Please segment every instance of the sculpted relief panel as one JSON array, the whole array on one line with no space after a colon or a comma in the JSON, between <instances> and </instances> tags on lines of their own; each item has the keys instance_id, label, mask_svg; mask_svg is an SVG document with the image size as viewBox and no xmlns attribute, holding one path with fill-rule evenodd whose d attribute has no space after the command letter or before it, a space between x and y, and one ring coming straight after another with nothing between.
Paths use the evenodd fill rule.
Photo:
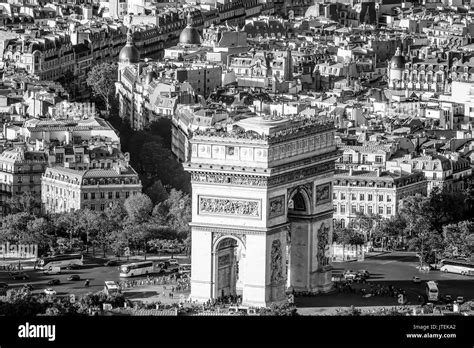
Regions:
<instances>
[{"instance_id":1,"label":"sculpted relief panel","mask_svg":"<svg viewBox=\"0 0 474 348\"><path fill-rule=\"evenodd\" d=\"M284 280L283 269L283 257L281 245L281 240L274 240L272 244L271 253L271 283L276 284L274 283L279 283Z\"/></svg>"},{"instance_id":2,"label":"sculpted relief panel","mask_svg":"<svg viewBox=\"0 0 474 348\"><path fill-rule=\"evenodd\" d=\"M324 221L320 227L318 231L318 246L317 250L318 266L319 269L323 268L329 265L329 248L330 250L329 239L330 228Z\"/></svg>"},{"instance_id":3,"label":"sculpted relief panel","mask_svg":"<svg viewBox=\"0 0 474 348\"><path fill-rule=\"evenodd\" d=\"M269 206L269 218L272 218L286 214L285 213L285 197L286 196L282 195L270 199Z\"/></svg>"},{"instance_id":4,"label":"sculpted relief panel","mask_svg":"<svg viewBox=\"0 0 474 348\"><path fill-rule=\"evenodd\" d=\"M260 201L256 200L252 200L232 199L213 197L199 196L199 214L214 215L218 215L237 216L258 218L261 216L260 209Z\"/></svg>"},{"instance_id":5,"label":"sculpted relief panel","mask_svg":"<svg viewBox=\"0 0 474 348\"><path fill-rule=\"evenodd\" d=\"M320 205L328 203L332 201L331 190L331 183L327 183L320 185L316 186L316 205Z\"/></svg>"}]
</instances>

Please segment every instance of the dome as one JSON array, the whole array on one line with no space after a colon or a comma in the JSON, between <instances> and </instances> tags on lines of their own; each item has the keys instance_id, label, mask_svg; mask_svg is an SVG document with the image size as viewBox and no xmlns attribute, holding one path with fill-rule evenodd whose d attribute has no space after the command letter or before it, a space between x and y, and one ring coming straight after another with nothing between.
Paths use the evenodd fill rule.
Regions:
<instances>
[{"instance_id":1,"label":"dome","mask_svg":"<svg viewBox=\"0 0 474 348\"><path fill-rule=\"evenodd\" d=\"M182 45L200 45L201 43L201 38L199 33L197 29L188 24L186 28L181 32L179 39L179 43Z\"/></svg>"},{"instance_id":2,"label":"dome","mask_svg":"<svg viewBox=\"0 0 474 348\"><path fill-rule=\"evenodd\" d=\"M304 17L307 18L316 17L320 16L319 9L319 4L317 4L309 7L306 12Z\"/></svg>"},{"instance_id":3,"label":"dome","mask_svg":"<svg viewBox=\"0 0 474 348\"><path fill-rule=\"evenodd\" d=\"M126 44L127 45L122 48L119 54L119 62L122 63L138 63L140 59L140 55L138 50L135 46Z\"/></svg>"},{"instance_id":4,"label":"dome","mask_svg":"<svg viewBox=\"0 0 474 348\"><path fill-rule=\"evenodd\" d=\"M398 48L395 54L392 58L390 64L390 68L393 69L405 69L405 60L400 51Z\"/></svg>"},{"instance_id":5,"label":"dome","mask_svg":"<svg viewBox=\"0 0 474 348\"><path fill-rule=\"evenodd\" d=\"M127 34L127 41L126 45L122 48L119 54L119 62L122 63L127 63L129 64L138 63L140 59L140 54L137 48L134 46L133 42L133 38L130 28Z\"/></svg>"}]
</instances>

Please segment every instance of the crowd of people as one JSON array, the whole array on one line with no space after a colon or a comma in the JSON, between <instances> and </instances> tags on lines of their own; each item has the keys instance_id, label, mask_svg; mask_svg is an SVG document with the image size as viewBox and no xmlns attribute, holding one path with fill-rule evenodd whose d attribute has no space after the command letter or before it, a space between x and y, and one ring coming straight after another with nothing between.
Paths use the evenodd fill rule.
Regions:
<instances>
[{"instance_id":1,"label":"crowd of people","mask_svg":"<svg viewBox=\"0 0 474 348\"><path fill-rule=\"evenodd\" d=\"M9 271L19 271L23 270L23 266L22 268L21 264L0 264L0 270Z\"/></svg>"},{"instance_id":2,"label":"crowd of people","mask_svg":"<svg viewBox=\"0 0 474 348\"><path fill-rule=\"evenodd\" d=\"M165 276L164 275L158 276L147 276L147 278L137 279L124 280L119 282L118 284L122 290L125 289L135 288L135 287L151 285L163 285L163 296L165 293L165 291L169 291L169 295L172 299L174 292L184 292L190 290L190 279L187 275L183 277L177 274L174 274Z\"/></svg>"}]
</instances>

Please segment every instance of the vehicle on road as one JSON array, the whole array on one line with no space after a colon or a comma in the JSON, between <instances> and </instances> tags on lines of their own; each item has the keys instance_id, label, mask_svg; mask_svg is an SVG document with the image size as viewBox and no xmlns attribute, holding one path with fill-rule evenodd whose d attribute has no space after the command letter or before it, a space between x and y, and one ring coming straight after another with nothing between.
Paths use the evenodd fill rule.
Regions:
<instances>
[{"instance_id":1,"label":"vehicle on road","mask_svg":"<svg viewBox=\"0 0 474 348\"><path fill-rule=\"evenodd\" d=\"M106 262L105 261L104 266L117 266L120 264L116 261L114 260L110 260Z\"/></svg>"},{"instance_id":2,"label":"vehicle on road","mask_svg":"<svg viewBox=\"0 0 474 348\"><path fill-rule=\"evenodd\" d=\"M435 302L439 300L439 292L438 287L435 281L428 281L426 284L426 293L428 301L433 302Z\"/></svg>"},{"instance_id":3,"label":"vehicle on road","mask_svg":"<svg viewBox=\"0 0 474 348\"><path fill-rule=\"evenodd\" d=\"M80 265L72 264L65 267L68 270L76 270L81 268L81 266Z\"/></svg>"},{"instance_id":4,"label":"vehicle on road","mask_svg":"<svg viewBox=\"0 0 474 348\"><path fill-rule=\"evenodd\" d=\"M180 264L179 267L178 272L180 275L189 274L191 273L191 264Z\"/></svg>"},{"instance_id":5,"label":"vehicle on road","mask_svg":"<svg viewBox=\"0 0 474 348\"><path fill-rule=\"evenodd\" d=\"M44 293L48 296L52 296L56 295L56 291L55 290L51 288L46 288L48 289L44 289Z\"/></svg>"},{"instance_id":6,"label":"vehicle on road","mask_svg":"<svg viewBox=\"0 0 474 348\"><path fill-rule=\"evenodd\" d=\"M9 287L7 283L0 283L0 295L5 295L8 289L8 287Z\"/></svg>"},{"instance_id":7,"label":"vehicle on road","mask_svg":"<svg viewBox=\"0 0 474 348\"><path fill-rule=\"evenodd\" d=\"M164 268L167 273L171 273L174 272L179 271L179 264L177 260L175 259L169 259L164 262Z\"/></svg>"},{"instance_id":8,"label":"vehicle on road","mask_svg":"<svg viewBox=\"0 0 474 348\"><path fill-rule=\"evenodd\" d=\"M359 270L357 273L366 278L370 278L370 273L366 270Z\"/></svg>"},{"instance_id":9,"label":"vehicle on road","mask_svg":"<svg viewBox=\"0 0 474 348\"><path fill-rule=\"evenodd\" d=\"M44 270L43 273L47 275L56 275L61 273L61 268L59 267L51 267L49 268Z\"/></svg>"},{"instance_id":10,"label":"vehicle on road","mask_svg":"<svg viewBox=\"0 0 474 348\"><path fill-rule=\"evenodd\" d=\"M463 304L464 302L464 297L462 296L458 296L456 300L457 303L459 304Z\"/></svg>"},{"instance_id":11,"label":"vehicle on road","mask_svg":"<svg viewBox=\"0 0 474 348\"><path fill-rule=\"evenodd\" d=\"M110 295L121 292L120 286L114 281L105 281L104 288L104 292L106 295Z\"/></svg>"},{"instance_id":12,"label":"vehicle on road","mask_svg":"<svg viewBox=\"0 0 474 348\"><path fill-rule=\"evenodd\" d=\"M140 275L144 275L151 274L155 272L155 268L152 261L142 261L144 262L140 262L125 264L120 267L120 277L131 277Z\"/></svg>"},{"instance_id":13,"label":"vehicle on road","mask_svg":"<svg viewBox=\"0 0 474 348\"><path fill-rule=\"evenodd\" d=\"M446 303L452 303L453 301L453 300L451 295L448 294L443 297L443 302Z\"/></svg>"},{"instance_id":14,"label":"vehicle on road","mask_svg":"<svg viewBox=\"0 0 474 348\"><path fill-rule=\"evenodd\" d=\"M416 283L421 283L421 278L416 276L413 277L413 282Z\"/></svg>"},{"instance_id":15,"label":"vehicle on road","mask_svg":"<svg viewBox=\"0 0 474 348\"><path fill-rule=\"evenodd\" d=\"M63 254L49 257L39 258L36 264L36 268L43 270L48 269L51 267L55 267L66 268L66 270L69 266L71 270L75 266L83 266L83 254Z\"/></svg>"},{"instance_id":16,"label":"vehicle on road","mask_svg":"<svg viewBox=\"0 0 474 348\"><path fill-rule=\"evenodd\" d=\"M46 283L50 286L59 285L61 283L59 279L53 279L47 282L49 283Z\"/></svg>"},{"instance_id":17,"label":"vehicle on road","mask_svg":"<svg viewBox=\"0 0 474 348\"><path fill-rule=\"evenodd\" d=\"M354 272L350 270L351 271L346 271L344 274L344 279L349 280L354 280L356 278L357 274Z\"/></svg>"},{"instance_id":18,"label":"vehicle on road","mask_svg":"<svg viewBox=\"0 0 474 348\"><path fill-rule=\"evenodd\" d=\"M76 274L72 274L74 275L70 275L67 279L69 281L78 281L80 280L80 276Z\"/></svg>"},{"instance_id":19,"label":"vehicle on road","mask_svg":"<svg viewBox=\"0 0 474 348\"><path fill-rule=\"evenodd\" d=\"M440 261L440 271L444 272L455 273L463 275L474 276L474 261L469 261L465 259L444 259Z\"/></svg>"},{"instance_id":20,"label":"vehicle on road","mask_svg":"<svg viewBox=\"0 0 474 348\"><path fill-rule=\"evenodd\" d=\"M29 279L29 277L26 273L22 272L10 272L9 275L13 280L24 280Z\"/></svg>"}]
</instances>

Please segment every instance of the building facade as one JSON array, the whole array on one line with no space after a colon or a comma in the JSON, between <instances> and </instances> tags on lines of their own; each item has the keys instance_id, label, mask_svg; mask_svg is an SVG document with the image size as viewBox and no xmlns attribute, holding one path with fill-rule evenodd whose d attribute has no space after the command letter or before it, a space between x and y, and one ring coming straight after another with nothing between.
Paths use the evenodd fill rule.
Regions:
<instances>
[{"instance_id":1,"label":"building facade","mask_svg":"<svg viewBox=\"0 0 474 348\"><path fill-rule=\"evenodd\" d=\"M400 206L400 202L403 198L419 194L427 196L427 182L422 173L396 173L384 172L379 168L375 172L369 171L362 171L344 170L336 171L334 176L333 203L335 224L342 227L350 226L351 222L356 218L358 213L368 215L379 215L384 218L389 218L397 213Z\"/></svg>"},{"instance_id":2,"label":"building facade","mask_svg":"<svg viewBox=\"0 0 474 348\"><path fill-rule=\"evenodd\" d=\"M48 214L72 211L79 209L88 209L92 210L103 211L117 202L123 202L129 197L141 192L142 186L137 173L129 166L116 166L115 168L103 169L74 170L69 168L59 167L47 168L42 178L42 202L43 212Z\"/></svg>"}]
</instances>

